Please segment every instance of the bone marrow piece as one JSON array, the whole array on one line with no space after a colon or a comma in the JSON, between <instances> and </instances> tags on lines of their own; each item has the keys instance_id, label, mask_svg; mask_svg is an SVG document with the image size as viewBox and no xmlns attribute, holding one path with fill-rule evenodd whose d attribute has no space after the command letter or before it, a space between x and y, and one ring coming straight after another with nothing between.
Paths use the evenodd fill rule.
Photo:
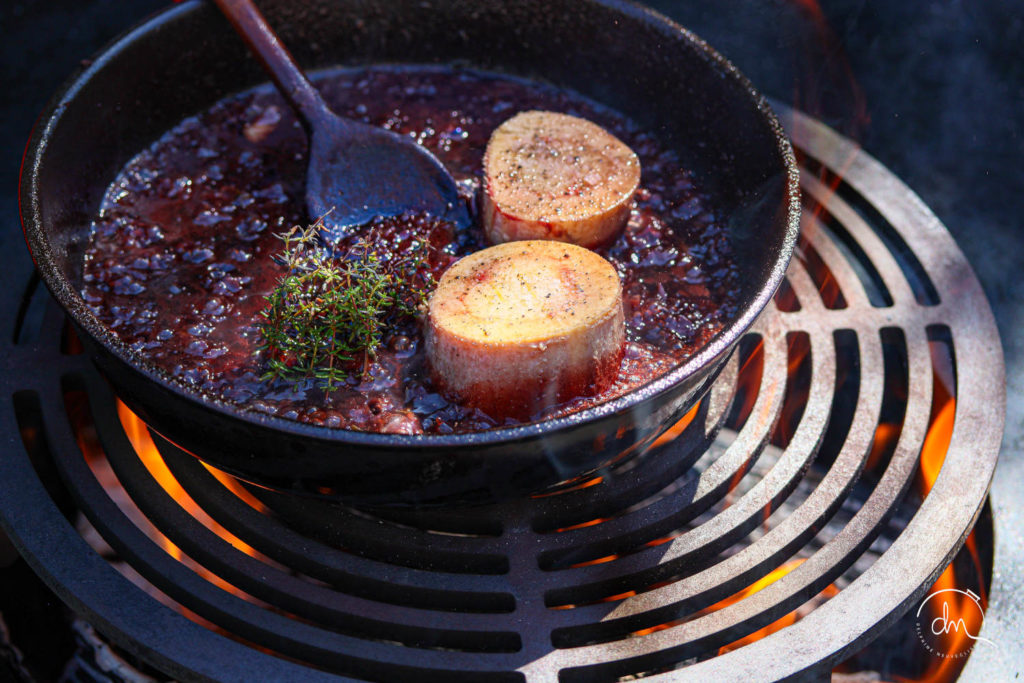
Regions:
<instances>
[{"instance_id":1,"label":"bone marrow piece","mask_svg":"<svg viewBox=\"0 0 1024 683\"><path fill-rule=\"evenodd\" d=\"M496 418L524 418L565 400L599 393L613 384L618 374L625 341L622 289L616 270L606 259L587 249L551 241L531 240L497 245L464 257L445 272L429 302L426 338L428 359L437 382L468 405L482 410Z\"/></svg>"},{"instance_id":2,"label":"bone marrow piece","mask_svg":"<svg viewBox=\"0 0 1024 683\"><path fill-rule=\"evenodd\" d=\"M484 156L484 184L482 196L483 222L490 243L535 239L557 240L591 248L607 244L619 234L629 218L633 196L640 182L640 163L635 153L611 133L585 119L548 111L526 111L502 123L491 136Z\"/></svg>"}]
</instances>

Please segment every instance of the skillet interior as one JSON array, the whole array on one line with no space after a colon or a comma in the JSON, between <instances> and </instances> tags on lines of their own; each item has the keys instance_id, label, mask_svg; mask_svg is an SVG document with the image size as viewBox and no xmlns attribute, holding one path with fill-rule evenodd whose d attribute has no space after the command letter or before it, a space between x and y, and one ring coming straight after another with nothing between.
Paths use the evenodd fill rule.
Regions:
<instances>
[{"instance_id":1,"label":"skillet interior","mask_svg":"<svg viewBox=\"0 0 1024 683\"><path fill-rule=\"evenodd\" d=\"M167 10L113 44L59 95L30 142L22 185L22 209L27 237L44 280L81 329L88 347L123 399L162 434L217 465L262 483L301 490L327 489L346 498L377 503L483 499L536 488L595 467L637 441L646 438L693 404L778 284L792 250L798 216L795 165L787 142L763 102L734 70L697 39L648 11L616 1L452 0L430 3L404 0L295 3L280 0L260 3L268 19L305 68L383 62L454 63L535 78L575 90L626 114L678 149L728 216L728 230L742 274L739 317L703 350L671 374L624 398L572 416L514 429L445 437L370 435L314 427L246 412L211 399L205 401L125 347L90 314L79 294L89 224L107 184L129 159L181 119L207 108L222 97L267 79L217 10L205 2L189 3Z\"/></svg>"}]
</instances>

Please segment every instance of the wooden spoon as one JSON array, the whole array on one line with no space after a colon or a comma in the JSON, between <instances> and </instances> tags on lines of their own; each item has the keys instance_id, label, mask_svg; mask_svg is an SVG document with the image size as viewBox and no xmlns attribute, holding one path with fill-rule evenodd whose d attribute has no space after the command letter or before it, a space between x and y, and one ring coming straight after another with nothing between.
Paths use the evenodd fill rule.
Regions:
<instances>
[{"instance_id":1,"label":"wooden spoon","mask_svg":"<svg viewBox=\"0 0 1024 683\"><path fill-rule=\"evenodd\" d=\"M409 213L425 213L439 219L450 221L463 228L472 222L466 205L458 195L454 179L434 155L407 136L337 115L331 111L316 89L303 73L287 49L279 40L251 0L214 0L269 73L282 94L296 111L308 133L310 149L306 188L306 206L312 221L324 216L327 242L333 242L359 226L376 218Z\"/></svg>"}]
</instances>

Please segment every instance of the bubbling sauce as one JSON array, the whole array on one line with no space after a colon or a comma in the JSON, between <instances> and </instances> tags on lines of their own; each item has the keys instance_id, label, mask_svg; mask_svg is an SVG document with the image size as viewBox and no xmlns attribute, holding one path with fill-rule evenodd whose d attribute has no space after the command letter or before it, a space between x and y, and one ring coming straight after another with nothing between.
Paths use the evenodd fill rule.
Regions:
<instances>
[{"instance_id":1,"label":"bubbling sauce","mask_svg":"<svg viewBox=\"0 0 1024 683\"><path fill-rule=\"evenodd\" d=\"M303 205L308 143L300 125L281 97L267 86L224 99L202 114L185 119L126 165L106 191L85 256L83 296L94 312L119 338L188 386L254 411L333 428L408 434L470 432L511 424L447 399L430 379L419 322L410 318L389 330L380 347L341 388L327 394L313 382L261 382L265 362L258 353L260 312L284 269L271 259L283 247L276 234L310 222ZM577 94L541 84L474 71L432 67L373 67L327 71L317 82L326 100L340 114L409 135L436 154L457 180L465 200L474 205L481 181L482 157L492 130L518 112L533 109L563 112L597 122L631 147L641 160L642 178L629 223L614 243L597 251L613 264L623 282L627 337L626 352L615 384L603 393L550 407L538 419L569 414L626 393L658 377L702 347L736 314L738 274L721 219L678 155L624 117ZM426 264L437 278L456 259L486 246L480 226L462 230L420 216L381 220L373 228L381 256L400 253L416 242L430 244Z\"/></svg>"}]
</instances>

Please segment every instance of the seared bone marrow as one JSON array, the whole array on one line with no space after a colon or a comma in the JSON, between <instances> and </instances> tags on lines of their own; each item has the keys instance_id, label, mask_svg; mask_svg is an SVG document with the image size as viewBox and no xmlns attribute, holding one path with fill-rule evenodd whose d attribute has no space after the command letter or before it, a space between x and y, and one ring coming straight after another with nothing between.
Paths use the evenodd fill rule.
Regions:
<instances>
[{"instance_id":1,"label":"seared bone marrow","mask_svg":"<svg viewBox=\"0 0 1024 683\"><path fill-rule=\"evenodd\" d=\"M497 418L525 418L566 400L598 393L609 387L617 377L625 343L625 333L621 283L613 266L604 258L588 249L552 241L533 240L500 244L464 257L444 273L428 304L427 354L436 380L459 399Z\"/></svg>"},{"instance_id":2,"label":"seared bone marrow","mask_svg":"<svg viewBox=\"0 0 1024 683\"><path fill-rule=\"evenodd\" d=\"M596 124L581 118L548 111L526 111L504 122L493 132L485 151L482 202L483 223L490 243L535 239L555 240L592 248L610 243L619 234L629 218L632 200L640 181L640 163L635 153L616 137Z\"/></svg>"}]
</instances>

